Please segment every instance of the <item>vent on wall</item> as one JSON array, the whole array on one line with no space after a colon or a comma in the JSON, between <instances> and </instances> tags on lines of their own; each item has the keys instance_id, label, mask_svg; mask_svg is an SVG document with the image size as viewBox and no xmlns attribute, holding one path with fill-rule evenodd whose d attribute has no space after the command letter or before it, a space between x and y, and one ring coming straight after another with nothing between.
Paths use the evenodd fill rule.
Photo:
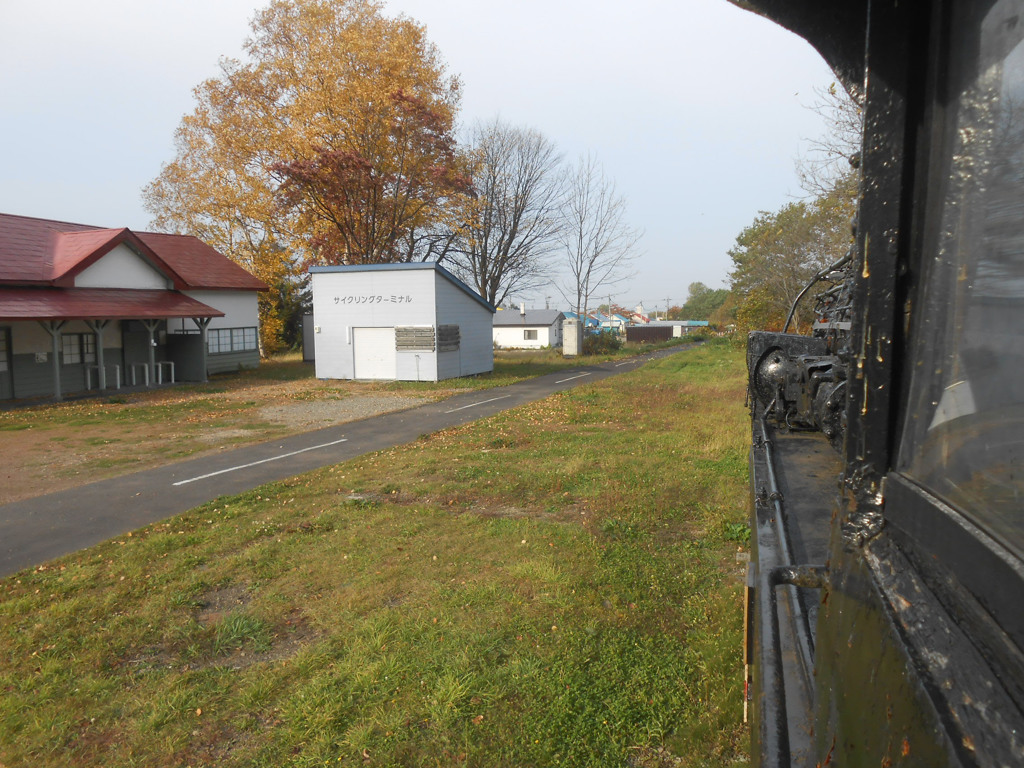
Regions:
<instances>
[{"instance_id":1,"label":"vent on wall","mask_svg":"<svg viewBox=\"0 0 1024 768\"><path fill-rule=\"evenodd\" d=\"M438 352L457 351L460 346L460 327L457 325L442 325L438 327Z\"/></svg>"},{"instance_id":2,"label":"vent on wall","mask_svg":"<svg viewBox=\"0 0 1024 768\"><path fill-rule=\"evenodd\" d=\"M395 327L395 342L397 351L435 351L435 339L434 328L429 326L415 326L411 327Z\"/></svg>"}]
</instances>

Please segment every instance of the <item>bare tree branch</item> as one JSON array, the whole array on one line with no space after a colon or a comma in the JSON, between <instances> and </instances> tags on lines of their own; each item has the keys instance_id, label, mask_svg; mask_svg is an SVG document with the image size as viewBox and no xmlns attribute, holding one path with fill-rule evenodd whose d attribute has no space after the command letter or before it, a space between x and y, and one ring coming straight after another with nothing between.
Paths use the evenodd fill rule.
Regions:
<instances>
[{"instance_id":1,"label":"bare tree branch","mask_svg":"<svg viewBox=\"0 0 1024 768\"><path fill-rule=\"evenodd\" d=\"M468 201L464 224L451 253L449 265L489 302L497 306L511 293L529 290L542 284L548 275L550 255L556 247L563 182L560 166L561 158L554 144L536 130L511 126L496 119L486 124L477 124L471 132L468 144L474 198Z\"/></svg>"},{"instance_id":2,"label":"bare tree branch","mask_svg":"<svg viewBox=\"0 0 1024 768\"><path fill-rule=\"evenodd\" d=\"M614 182L606 177L600 165L592 155L580 158L568 181L563 213L563 227L560 238L569 275L558 287L563 296L575 309L577 315L586 316L591 296L631 277L630 267L638 254L635 249L642 235L628 224L626 217L627 207L625 199L617 194Z\"/></svg>"}]
</instances>

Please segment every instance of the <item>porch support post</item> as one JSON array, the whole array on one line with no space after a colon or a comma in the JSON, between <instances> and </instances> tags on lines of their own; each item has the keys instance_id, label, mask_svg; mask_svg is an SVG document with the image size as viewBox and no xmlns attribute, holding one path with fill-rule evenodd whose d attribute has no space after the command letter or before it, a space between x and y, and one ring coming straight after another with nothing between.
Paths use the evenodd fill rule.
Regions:
<instances>
[{"instance_id":1,"label":"porch support post","mask_svg":"<svg viewBox=\"0 0 1024 768\"><path fill-rule=\"evenodd\" d=\"M203 383L208 382L208 377L207 357L208 355L208 327L212 319L208 317L193 317L192 319L199 329L201 338Z\"/></svg>"},{"instance_id":2,"label":"porch support post","mask_svg":"<svg viewBox=\"0 0 1024 768\"><path fill-rule=\"evenodd\" d=\"M86 323L96 336L98 375L98 386L100 390L106 390L107 384L105 371L104 350L104 331L110 321L108 318L101 320L87 320Z\"/></svg>"},{"instance_id":3,"label":"porch support post","mask_svg":"<svg viewBox=\"0 0 1024 768\"><path fill-rule=\"evenodd\" d=\"M160 320L143 320L142 322L148 333L148 342L147 346L148 354L148 358L149 378L150 382L157 382L157 376L155 354L156 341L154 334L159 326Z\"/></svg>"},{"instance_id":4,"label":"porch support post","mask_svg":"<svg viewBox=\"0 0 1024 768\"><path fill-rule=\"evenodd\" d=\"M61 377L60 372L61 364L60 360L61 342L61 330L67 321L39 321L41 326L51 335L51 348L53 379L53 385L54 397L56 401L62 401Z\"/></svg>"}]
</instances>

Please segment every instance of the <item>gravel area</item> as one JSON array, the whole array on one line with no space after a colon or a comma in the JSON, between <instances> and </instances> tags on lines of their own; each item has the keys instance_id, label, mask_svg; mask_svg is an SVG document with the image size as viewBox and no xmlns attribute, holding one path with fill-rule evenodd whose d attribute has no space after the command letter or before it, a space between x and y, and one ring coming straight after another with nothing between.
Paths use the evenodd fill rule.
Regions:
<instances>
[{"instance_id":1,"label":"gravel area","mask_svg":"<svg viewBox=\"0 0 1024 768\"><path fill-rule=\"evenodd\" d=\"M429 402L430 398L388 395L357 395L338 399L328 398L267 406L260 408L258 412L261 417L267 420L296 427L315 429L374 416L395 411L407 409Z\"/></svg>"}]
</instances>

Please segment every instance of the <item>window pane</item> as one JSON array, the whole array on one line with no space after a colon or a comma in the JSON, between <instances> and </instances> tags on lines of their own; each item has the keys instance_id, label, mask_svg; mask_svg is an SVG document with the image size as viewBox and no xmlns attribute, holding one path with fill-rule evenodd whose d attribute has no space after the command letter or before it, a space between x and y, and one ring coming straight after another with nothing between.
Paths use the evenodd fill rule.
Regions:
<instances>
[{"instance_id":1,"label":"window pane","mask_svg":"<svg viewBox=\"0 0 1024 768\"><path fill-rule=\"evenodd\" d=\"M958 30L948 61L955 92L947 98L945 153L933 162L929 187L936 192L939 223L932 241L924 243L922 280L911 347L914 362L898 464L900 470L952 504L1024 556L1024 445L1020 439L1024 422L1024 290L1024 124L1020 119L1024 104L1024 24L1016 23L1024 10L1024 0L1000 0L994 3L960 3L953 28Z\"/></svg>"},{"instance_id":2,"label":"window pane","mask_svg":"<svg viewBox=\"0 0 1024 768\"><path fill-rule=\"evenodd\" d=\"M229 351L230 338L229 334L225 339L225 334L231 332L218 329L208 330L208 350L210 354L214 354ZM229 347L225 347L225 340L228 346Z\"/></svg>"},{"instance_id":3,"label":"window pane","mask_svg":"<svg viewBox=\"0 0 1024 768\"><path fill-rule=\"evenodd\" d=\"M87 363L96 363L96 339L93 334L81 335L83 354L83 361Z\"/></svg>"},{"instance_id":4,"label":"window pane","mask_svg":"<svg viewBox=\"0 0 1024 768\"><path fill-rule=\"evenodd\" d=\"M70 334L61 336L62 340L63 364L67 365L81 363L81 359L80 336L76 334Z\"/></svg>"}]
</instances>

